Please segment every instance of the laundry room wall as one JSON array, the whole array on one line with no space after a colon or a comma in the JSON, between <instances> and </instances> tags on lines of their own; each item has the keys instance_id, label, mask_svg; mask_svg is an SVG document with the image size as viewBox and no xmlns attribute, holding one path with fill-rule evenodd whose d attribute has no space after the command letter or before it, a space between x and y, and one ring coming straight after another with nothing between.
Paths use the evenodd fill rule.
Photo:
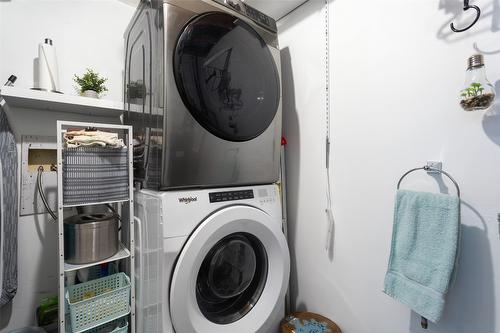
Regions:
<instances>
[{"instance_id":1,"label":"laundry room wall","mask_svg":"<svg viewBox=\"0 0 500 333\"><path fill-rule=\"evenodd\" d=\"M122 81L124 66L124 50L123 33L134 11L134 7L117 0L72 0L68 1L58 0L9 0L0 2L0 36L1 56L0 77L3 83L10 74L15 74L19 77L16 86L28 88L33 87L33 61L38 55L38 45L46 38L51 38L54 43L58 60L60 84L62 92L66 94L76 94L73 79L74 74L81 75L88 68L92 68L108 79L106 83L109 90L104 98L118 101L122 100Z\"/></svg>"},{"instance_id":2,"label":"laundry room wall","mask_svg":"<svg viewBox=\"0 0 500 333\"><path fill-rule=\"evenodd\" d=\"M33 58L37 57L38 45L44 38L49 37L53 39L58 58L61 89L64 94L76 94L72 80L73 74L81 74L89 66L108 78L107 86L109 91L104 98L122 102L122 81L124 65L124 45L123 34L135 10L133 6L117 0L12 0L0 2L0 79L2 84L10 74L16 74L19 78L15 86L29 89L33 84ZM18 228L19 289L12 303L0 309L0 332L7 332L12 329L34 324L35 318L34 311L40 299L57 292L57 227L46 214L20 217ZM8 113L12 116L10 120L18 142L18 151L20 156L21 135L55 136L56 120L118 123L119 119L104 117L89 117L76 114L47 112L39 110L17 109Z\"/></svg>"},{"instance_id":3,"label":"laundry room wall","mask_svg":"<svg viewBox=\"0 0 500 333\"><path fill-rule=\"evenodd\" d=\"M292 275L292 298L296 309L318 312L334 319L346 333L381 332L388 333L421 332L419 316L381 292L390 248L394 195L398 178L409 169L422 166L429 160L442 161L443 167L459 182L462 192L462 246L457 280L449 295L443 319L438 325L431 324L427 332L451 333L462 332L500 333L499 311L500 303L500 241L497 214L500 210L500 107L498 103L488 112L463 112L458 105L458 92L462 89L467 57L479 51L484 53L488 75L500 95L500 12L498 1L474 1L484 11L480 22L467 33L457 34L450 32L449 24L462 10L461 1L406 1L334 0L330 2L331 54L332 149L330 162L335 230L333 252L325 249L326 230L325 109L325 24L324 0L311 0L279 22L283 72L284 133L288 140L287 153L288 208L294 271ZM453 193L454 187L444 179L431 177L422 172L407 177L403 187ZM458 25L469 23L465 18Z\"/></svg>"}]
</instances>

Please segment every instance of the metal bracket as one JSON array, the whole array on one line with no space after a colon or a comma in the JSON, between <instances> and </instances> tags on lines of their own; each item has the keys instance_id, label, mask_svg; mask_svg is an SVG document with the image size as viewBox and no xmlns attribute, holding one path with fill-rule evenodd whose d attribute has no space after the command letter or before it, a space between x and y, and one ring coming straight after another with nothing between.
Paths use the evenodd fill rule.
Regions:
<instances>
[{"instance_id":1,"label":"metal bracket","mask_svg":"<svg viewBox=\"0 0 500 333\"><path fill-rule=\"evenodd\" d=\"M436 161L428 161L427 163L427 167L431 169L426 171L430 174L435 174L440 173L439 171L442 171L442 162ZM438 171L434 171L436 170L440 170ZM434 170L432 170L433 168Z\"/></svg>"}]
</instances>

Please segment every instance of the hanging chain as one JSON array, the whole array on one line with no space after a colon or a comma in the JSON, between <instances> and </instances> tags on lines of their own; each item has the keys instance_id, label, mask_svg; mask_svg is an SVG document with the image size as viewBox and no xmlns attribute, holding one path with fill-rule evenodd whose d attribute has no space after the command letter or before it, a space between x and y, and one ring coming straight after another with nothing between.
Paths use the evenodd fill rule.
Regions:
<instances>
[{"instance_id":1,"label":"hanging chain","mask_svg":"<svg viewBox=\"0 0 500 333\"><path fill-rule=\"evenodd\" d=\"M329 167L330 141L330 79L330 67L329 48L330 44L329 37L329 0L325 0L325 57L326 91L325 99L326 115L326 164L327 170Z\"/></svg>"},{"instance_id":2,"label":"hanging chain","mask_svg":"<svg viewBox=\"0 0 500 333\"><path fill-rule=\"evenodd\" d=\"M331 147L330 137L331 133L330 126L330 60L329 52L330 44L330 35L329 30L330 26L329 21L329 0L325 0L325 68L326 80L325 84L326 130L326 197L326 207L325 211L327 218L327 231L326 236L325 249L330 252L333 248L334 228L334 220L332 208L330 171L330 151Z\"/></svg>"}]
</instances>

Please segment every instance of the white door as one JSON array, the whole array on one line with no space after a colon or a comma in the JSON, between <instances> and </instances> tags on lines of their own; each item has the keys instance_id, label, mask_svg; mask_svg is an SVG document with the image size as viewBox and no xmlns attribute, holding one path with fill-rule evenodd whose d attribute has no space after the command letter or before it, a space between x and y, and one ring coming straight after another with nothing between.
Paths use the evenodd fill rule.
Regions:
<instances>
[{"instance_id":1,"label":"white door","mask_svg":"<svg viewBox=\"0 0 500 333\"><path fill-rule=\"evenodd\" d=\"M181 252L172 278L170 296L171 317L175 331L181 333L266 333L276 325L276 317L283 313L283 300L288 285L290 265L289 253L285 238L281 229L281 221L272 220L270 216L259 209L247 206L233 206L221 210L208 217L193 233Z\"/></svg>"}]
</instances>

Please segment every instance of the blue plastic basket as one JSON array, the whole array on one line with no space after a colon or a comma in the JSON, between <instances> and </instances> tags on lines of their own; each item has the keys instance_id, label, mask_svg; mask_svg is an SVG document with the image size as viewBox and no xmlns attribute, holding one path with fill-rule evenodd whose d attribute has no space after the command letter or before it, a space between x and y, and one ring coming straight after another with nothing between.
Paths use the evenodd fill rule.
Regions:
<instances>
[{"instance_id":1,"label":"blue plastic basket","mask_svg":"<svg viewBox=\"0 0 500 333\"><path fill-rule=\"evenodd\" d=\"M68 304L70 315L72 332L77 333L85 331L99 326L129 314L130 310L130 279L125 273L118 273L113 275L68 287L66 293L66 301Z\"/></svg>"},{"instance_id":2,"label":"blue plastic basket","mask_svg":"<svg viewBox=\"0 0 500 333\"><path fill-rule=\"evenodd\" d=\"M100 333L104 332L115 333L124 333L128 332L128 322L125 318L122 318L115 320L97 327L89 330L84 333Z\"/></svg>"}]
</instances>

